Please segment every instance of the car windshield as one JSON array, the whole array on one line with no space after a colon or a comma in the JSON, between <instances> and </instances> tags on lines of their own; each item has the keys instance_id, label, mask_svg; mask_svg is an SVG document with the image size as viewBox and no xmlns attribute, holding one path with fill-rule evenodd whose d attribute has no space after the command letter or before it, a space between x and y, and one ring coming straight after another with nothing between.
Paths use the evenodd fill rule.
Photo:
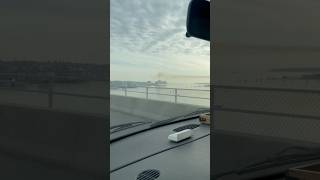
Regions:
<instances>
[{"instance_id":1,"label":"car windshield","mask_svg":"<svg viewBox=\"0 0 320 180\"><path fill-rule=\"evenodd\" d=\"M210 42L186 37L186 22L189 0L181 0L177 1L165 0L111 0L110 15L110 116L110 123L111 131L115 131L135 127L146 124L150 122L166 122L170 119L190 114L204 108L208 109L210 102L210 89L209 84L210 66Z\"/></svg>"}]
</instances>

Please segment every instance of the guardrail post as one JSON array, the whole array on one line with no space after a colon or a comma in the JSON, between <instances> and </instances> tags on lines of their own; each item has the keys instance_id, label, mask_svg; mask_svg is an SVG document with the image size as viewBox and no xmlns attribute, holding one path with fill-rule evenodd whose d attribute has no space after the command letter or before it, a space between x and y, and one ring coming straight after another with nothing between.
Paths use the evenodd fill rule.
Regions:
<instances>
[{"instance_id":1,"label":"guardrail post","mask_svg":"<svg viewBox=\"0 0 320 180\"><path fill-rule=\"evenodd\" d=\"M148 99L148 87L146 87L146 99Z\"/></svg>"},{"instance_id":2,"label":"guardrail post","mask_svg":"<svg viewBox=\"0 0 320 180\"><path fill-rule=\"evenodd\" d=\"M177 97L178 99L177 92L177 88L175 88L175 103L177 103Z\"/></svg>"},{"instance_id":3,"label":"guardrail post","mask_svg":"<svg viewBox=\"0 0 320 180\"><path fill-rule=\"evenodd\" d=\"M126 97L127 95L127 87L124 87L125 95Z\"/></svg>"}]
</instances>

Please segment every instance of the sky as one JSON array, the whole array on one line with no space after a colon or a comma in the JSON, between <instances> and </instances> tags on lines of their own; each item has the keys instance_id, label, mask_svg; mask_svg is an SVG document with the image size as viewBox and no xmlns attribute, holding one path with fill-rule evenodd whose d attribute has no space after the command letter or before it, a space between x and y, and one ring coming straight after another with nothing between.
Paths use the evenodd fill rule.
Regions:
<instances>
[{"instance_id":1,"label":"sky","mask_svg":"<svg viewBox=\"0 0 320 180\"><path fill-rule=\"evenodd\" d=\"M210 74L210 42L194 38L185 38L186 28L186 19L189 0L110 0L110 7L110 76L111 80L153 81L158 79L170 81L201 81L208 82Z\"/></svg>"},{"instance_id":2,"label":"sky","mask_svg":"<svg viewBox=\"0 0 320 180\"><path fill-rule=\"evenodd\" d=\"M23 60L50 61L59 60L69 62L93 63L100 64L107 64L106 41L106 1L102 0L95 1L87 0L55 0L51 1L35 0L30 1L20 0L0 0L0 20L1 24L0 33L0 59L7 60Z\"/></svg>"},{"instance_id":3,"label":"sky","mask_svg":"<svg viewBox=\"0 0 320 180\"><path fill-rule=\"evenodd\" d=\"M225 79L239 79L241 74L245 76L241 79L248 78L252 78L259 77L264 74L271 77L275 74L269 74L269 70L280 68L320 67L319 55L320 53L320 25L319 21L320 17L320 1L308 0L290 0L246 1L225 0L221 1L215 1L214 8L215 19L213 28L215 45L214 53L214 66L211 73L215 77L214 82L219 83Z\"/></svg>"}]
</instances>

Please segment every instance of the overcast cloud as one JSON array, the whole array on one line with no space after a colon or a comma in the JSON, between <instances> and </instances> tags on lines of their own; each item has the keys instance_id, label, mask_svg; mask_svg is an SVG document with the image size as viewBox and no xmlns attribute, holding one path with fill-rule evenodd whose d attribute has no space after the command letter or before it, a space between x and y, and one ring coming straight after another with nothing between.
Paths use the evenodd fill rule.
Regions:
<instances>
[{"instance_id":1,"label":"overcast cloud","mask_svg":"<svg viewBox=\"0 0 320 180\"><path fill-rule=\"evenodd\" d=\"M173 74L191 76L209 76L210 71L209 68L210 61L209 56L210 53L209 42L193 38L185 38L186 28L186 17L189 0L111 0L110 23L110 33L111 69L111 80L155 80L158 73L167 74Z\"/></svg>"},{"instance_id":2,"label":"overcast cloud","mask_svg":"<svg viewBox=\"0 0 320 180\"><path fill-rule=\"evenodd\" d=\"M75 0L56 0L52 1L34 0L30 1L20 0L2 0L0 3L0 20L1 24L0 33L0 59L7 60L33 60L46 62L56 60L71 62L91 63L106 64L106 39L104 38L106 35L106 15L105 1Z\"/></svg>"}]
</instances>

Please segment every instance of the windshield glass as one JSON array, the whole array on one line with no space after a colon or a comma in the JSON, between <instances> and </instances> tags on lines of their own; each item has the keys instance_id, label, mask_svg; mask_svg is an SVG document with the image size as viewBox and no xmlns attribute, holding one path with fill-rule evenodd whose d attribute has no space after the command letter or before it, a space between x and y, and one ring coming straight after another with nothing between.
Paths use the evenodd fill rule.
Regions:
<instances>
[{"instance_id":1,"label":"windshield glass","mask_svg":"<svg viewBox=\"0 0 320 180\"><path fill-rule=\"evenodd\" d=\"M203 108L208 108L210 103L210 94L209 81L210 69L209 65L210 45L209 41L204 41L194 38L186 38L186 22L189 0L181 0L177 1L165 0L111 0L110 15L110 96L110 127L115 130L120 128L116 125L125 124L119 129L145 124L140 122L156 122L173 118L188 114Z\"/></svg>"}]
</instances>

